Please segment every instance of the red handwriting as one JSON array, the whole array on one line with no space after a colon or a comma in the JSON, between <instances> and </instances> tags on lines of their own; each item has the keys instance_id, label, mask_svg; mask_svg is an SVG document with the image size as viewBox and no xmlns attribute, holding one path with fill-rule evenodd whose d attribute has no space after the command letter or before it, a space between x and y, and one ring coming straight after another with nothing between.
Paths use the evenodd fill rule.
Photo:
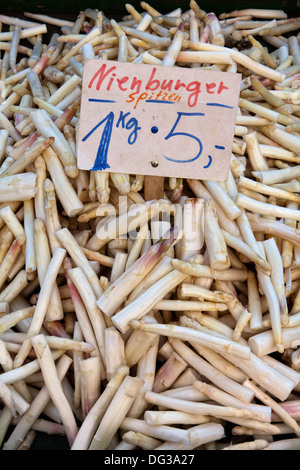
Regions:
<instances>
[{"instance_id":1,"label":"red handwriting","mask_svg":"<svg viewBox=\"0 0 300 470\"><path fill-rule=\"evenodd\" d=\"M144 92L139 94L140 93L134 92L135 93L130 93L127 100L126 101L127 103L131 103L135 102L133 109L136 109L138 103L147 100L148 102L151 101L158 101L158 100L170 102L170 101L174 102L178 102L181 101L181 96L175 93L171 93L163 92L161 90L157 93L153 93L155 92L148 93Z\"/></svg>"},{"instance_id":2,"label":"red handwriting","mask_svg":"<svg viewBox=\"0 0 300 470\"><path fill-rule=\"evenodd\" d=\"M96 90L109 91L115 86L120 92L134 92L128 95L130 97L134 94L140 94L143 89L149 92L166 92L168 93L185 90L188 94L187 103L189 107L193 107L197 105L200 94L204 91L206 93L210 95L219 95L229 89L222 80L218 83L212 82L202 82L195 80L189 82L185 82L179 79L159 79L157 76L157 68L153 67L149 76L145 81L135 76L131 77L125 75L117 76L117 66L108 67L106 63L103 63L96 72L95 72L88 85L90 89L94 86Z\"/></svg>"}]
</instances>

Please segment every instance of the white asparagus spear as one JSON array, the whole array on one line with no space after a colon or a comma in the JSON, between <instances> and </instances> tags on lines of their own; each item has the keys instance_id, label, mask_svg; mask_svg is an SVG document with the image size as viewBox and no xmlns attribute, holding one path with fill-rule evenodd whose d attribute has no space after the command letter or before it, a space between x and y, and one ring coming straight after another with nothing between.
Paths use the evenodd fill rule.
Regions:
<instances>
[{"instance_id":1,"label":"white asparagus spear","mask_svg":"<svg viewBox=\"0 0 300 470\"><path fill-rule=\"evenodd\" d=\"M79 198L76 192L64 170L63 166L59 158L53 148L50 147L42 153L45 160L47 168L50 174L52 182L54 186L57 196L68 216L70 217L74 216L80 212L83 208L83 203Z\"/></svg>"},{"instance_id":2,"label":"white asparagus spear","mask_svg":"<svg viewBox=\"0 0 300 470\"><path fill-rule=\"evenodd\" d=\"M262 450L270 450L268 451L277 450L297 450L299 447L300 442L299 438L290 438L285 439L282 439L268 444L268 446Z\"/></svg>"},{"instance_id":3,"label":"white asparagus spear","mask_svg":"<svg viewBox=\"0 0 300 470\"><path fill-rule=\"evenodd\" d=\"M106 325L103 314L97 305L96 301L96 297L92 287L89 283L87 278L81 268L77 267L69 270L68 273L71 279L79 293L87 311L95 336L99 350L100 351L103 364L105 365L105 333Z\"/></svg>"},{"instance_id":4,"label":"white asparagus spear","mask_svg":"<svg viewBox=\"0 0 300 470\"><path fill-rule=\"evenodd\" d=\"M109 405L129 371L128 367L124 366L123 365L109 381L105 389L92 408L79 429L72 446L70 450L86 450L88 449L98 427Z\"/></svg>"},{"instance_id":5,"label":"white asparagus spear","mask_svg":"<svg viewBox=\"0 0 300 470\"><path fill-rule=\"evenodd\" d=\"M230 198L226 192L218 182L214 181L205 181L204 183L206 187L211 194L214 199L220 206L230 220L235 220L239 216L241 212L235 202Z\"/></svg>"},{"instance_id":6,"label":"white asparagus spear","mask_svg":"<svg viewBox=\"0 0 300 470\"><path fill-rule=\"evenodd\" d=\"M224 230L222 231L226 244L240 253L246 256L247 258L255 263L263 269L267 273L271 273L271 265L263 258L257 255L255 251L240 239L232 235L228 232Z\"/></svg>"},{"instance_id":7,"label":"white asparagus spear","mask_svg":"<svg viewBox=\"0 0 300 470\"><path fill-rule=\"evenodd\" d=\"M174 269L180 271L188 276L191 276L207 278L221 280L236 281L240 280L241 281L246 280L247 276L247 269L237 269L231 268L227 270L221 271L214 271L208 266L196 263L186 262L176 259L172 259L170 262Z\"/></svg>"},{"instance_id":8,"label":"white asparagus spear","mask_svg":"<svg viewBox=\"0 0 300 470\"><path fill-rule=\"evenodd\" d=\"M198 414L209 415L213 415L217 417L223 417L226 419L227 416L242 417L253 417L252 413L248 410L244 410L236 408L229 406L223 406L215 405L204 403L194 402L168 397L158 393L152 392L146 392L145 397L147 401L152 404L157 405L164 406L175 410L180 411Z\"/></svg>"},{"instance_id":9,"label":"white asparagus spear","mask_svg":"<svg viewBox=\"0 0 300 470\"><path fill-rule=\"evenodd\" d=\"M269 446L269 442L267 440L263 439L257 439L251 442L247 442L239 444L233 444L227 447L223 447L222 450L264 450Z\"/></svg>"},{"instance_id":10,"label":"white asparagus spear","mask_svg":"<svg viewBox=\"0 0 300 470\"><path fill-rule=\"evenodd\" d=\"M34 219L34 238L35 248L37 263L37 273L40 286L42 286L51 260L51 254L49 245L49 241L47 235L45 225L41 219ZM51 295L51 301L48 306L47 311L45 318L46 321L50 321L61 320L63 317L63 310L61 298L58 289L58 287L55 283Z\"/></svg>"},{"instance_id":11,"label":"white asparagus spear","mask_svg":"<svg viewBox=\"0 0 300 470\"><path fill-rule=\"evenodd\" d=\"M25 270L21 269L14 277L10 283L1 291L0 298L0 302L6 302L10 305L13 301L28 285L28 276Z\"/></svg>"},{"instance_id":12,"label":"white asparagus spear","mask_svg":"<svg viewBox=\"0 0 300 470\"><path fill-rule=\"evenodd\" d=\"M274 284L271 277L263 273L260 268L257 267L257 274L260 286L266 297L269 309L270 316L273 334L277 347L278 351L283 352L282 325L281 320L281 311L283 315L285 322L287 321L285 308L282 310L280 306L280 301L277 292L281 295L283 294L274 288ZM259 242L259 248L261 249L261 253L263 256L264 242ZM277 252L276 262L281 264L281 259L278 259L278 248L274 254L274 258ZM272 266L274 267L274 270L279 269L273 260ZM278 280L277 288L280 284L280 280ZM271 259L269 256L269 262ZM282 298L281 303L282 305Z\"/></svg>"},{"instance_id":13,"label":"white asparagus spear","mask_svg":"<svg viewBox=\"0 0 300 470\"><path fill-rule=\"evenodd\" d=\"M127 365L131 367L139 362L151 347L155 344L157 339L157 335L153 333L144 332L139 330L133 330L127 340L125 346L125 357ZM155 317L150 314L143 317L143 321L157 323Z\"/></svg>"},{"instance_id":14,"label":"white asparagus spear","mask_svg":"<svg viewBox=\"0 0 300 470\"><path fill-rule=\"evenodd\" d=\"M149 425L157 425L161 424L165 425L180 424L200 424L204 423L209 422L210 418L201 414L199 415L178 411L169 410L167 411L159 411L147 410L144 415L145 422Z\"/></svg>"},{"instance_id":15,"label":"white asparagus spear","mask_svg":"<svg viewBox=\"0 0 300 470\"><path fill-rule=\"evenodd\" d=\"M130 346L129 363L133 374L145 383L135 396L123 422L115 420L106 437L108 449L131 449L136 444L146 449L187 450L202 446L207 449L264 448L265 442L259 442L255 433L275 435L284 430L270 423L267 415L263 421L229 415L223 418L246 435L254 435L254 441L232 446L217 418L217 408L211 419L218 422L200 424L185 417L181 422L153 424L144 421L152 405L145 400L145 392L153 393L154 373L157 387L160 373L172 381L178 370L168 371L168 364L177 356L199 375L180 376L177 383L190 384L205 377L211 384L205 383L207 395L191 387L176 388L175 382L160 396L192 403L218 406L212 400L232 396L252 407L254 391L244 385L251 380L278 401L286 400L299 389L298 362L298 255L299 245L297 172L299 163L299 95L296 84L300 70L296 32L299 23L280 11L251 9L229 13L230 22L204 11L192 0L188 11L175 10L165 15L143 1L141 14L130 5L125 6L130 15L118 22L93 9L85 9L72 24L44 16L35 17L42 25L0 15L0 22L11 25L7 36L0 75L0 120L4 134L0 155L1 161L0 196L1 208L9 207L13 210L0 220L1 300L10 305L0 320L14 322L2 335L11 363L26 344L34 317L17 317L16 312L30 310L29 300L36 303L44 286L37 277L31 280L33 272L26 274L30 253L25 257L25 243L16 258L9 250L17 238L29 234L34 208L36 218L45 220L44 186L47 171L57 196L56 231L67 229L81 250L71 241L73 253L60 268L53 285L62 295L63 321L45 322L36 333L43 333L54 361L68 348L75 356L83 349L96 366L101 378L100 416L90 410L82 423L82 413L75 407L72 389L64 380L64 390L83 429L77 446L88 450L107 408L129 369L125 366L122 380L114 382L114 393L105 394L107 377L124 358L122 347ZM76 156L79 125L79 108L73 105L73 119L68 121L73 99L80 98L84 60L93 57L156 65L179 65L200 68L202 62L211 61L205 69L242 73L240 98L228 177L225 182L187 180L176 208L170 203L181 180L174 178L166 182L164 197L152 212L155 201L144 201L143 175L118 174L114 177L86 172L70 179L52 144L42 151L42 142L28 114L44 110ZM185 201L192 197L204 201L213 200L216 207L218 227L225 241L230 267L220 272L208 257L208 247L214 235L208 220L205 239L196 250L185 245L193 223L193 217L187 218L182 239L140 280L136 273L124 279L126 264L117 266L121 258L129 266L133 259L138 261L156 240L155 229L164 226L166 214L168 227L176 227L183 217ZM2 372L1 379L6 386L12 384L28 398L28 391L20 383L24 378L42 388L42 374L31 375L40 369L32 349L26 357L28 364ZM118 290L111 290L109 302L122 301L105 317L96 302L112 284L121 279ZM104 200L115 210L110 218L102 219L103 213L89 212L92 202ZM62 28L61 33L53 35L47 47L41 33L48 22ZM119 353L109 358L107 370L103 360L113 347L108 338L112 331L117 334ZM224 46L224 42L240 41L247 36L253 46L250 50ZM140 239L134 243L130 233L139 229L150 236L141 249ZM33 183L26 193L18 190L17 180L22 174L23 188L32 171ZM82 341L75 341L75 316L82 327ZM53 247L63 245L50 227L48 233ZM37 420L24 440L24 448L30 447ZM255 38L259 35L276 49L272 54ZM233 344L240 357L221 348L226 344ZM14 402L7 405L22 410L17 394L13 393ZM269 355L279 349L283 354L281 363ZM3 412L3 434L8 426L6 405ZM97 274L92 282L87 278L88 266ZM209 340L205 347L195 341L195 337ZM179 272L175 285L165 282ZM261 242L266 246L267 260L260 251ZM111 321L120 314L120 329ZM123 206L119 199L124 191L128 197ZM172 328L180 339L165 333ZM24 47L20 40L29 40L30 47ZM72 292L65 296L65 281ZM99 284L100 297L92 289ZM287 319L287 307L291 302L292 309ZM24 55L17 64L16 53ZM69 374L79 372L76 364ZM45 69L48 63L57 70ZM138 339L145 338L142 348ZM106 418L114 420L114 412Z\"/></svg>"},{"instance_id":16,"label":"white asparagus spear","mask_svg":"<svg viewBox=\"0 0 300 470\"><path fill-rule=\"evenodd\" d=\"M173 338L179 338L182 340L201 344L205 346L213 348L217 351L230 351L230 354L245 358L245 359L249 358L249 348L245 345L239 344L227 339L205 334L204 332L196 331L191 328L183 327L175 325L159 324L152 324L140 322L136 320L131 322L131 326L134 328L138 328L147 331L164 335Z\"/></svg>"},{"instance_id":17,"label":"white asparagus spear","mask_svg":"<svg viewBox=\"0 0 300 470\"><path fill-rule=\"evenodd\" d=\"M0 286L2 287L4 284L10 271L12 268L26 240L26 238L24 235L20 235L14 240L4 258L0 266Z\"/></svg>"},{"instance_id":18,"label":"white asparagus spear","mask_svg":"<svg viewBox=\"0 0 300 470\"><path fill-rule=\"evenodd\" d=\"M0 317L0 332L1 334L6 331L13 327L20 321L24 320L25 318L29 318L33 316L35 310L35 306L8 313L7 314Z\"/></svg>"},{"instance_id":19,"label":"white asparagus spear","mask_svg":"<svg viewBox=\"0 0 300 470\"><path fill-rule=\"evenodd\" d=\"M99 397L100 395L100 388L101 380L99 364L99 359L96 357L89 357L89 358L80 360L79 363L80 378L81 390L81 396L83 416L86 417L89 412Z\"/></svg>"},{"instance_id":20,"label":"white asparagus spear","mask_svg":"<svg viewBox=\"0 0 300 470\"><path fill-rule=\"evenodd\" d=\"M160 425L156 426L147 425L144 420L126 417L121 424L121 430L141 432L149 436L162 440L166 440L178 443L182 442L187 445L190 443L190 438L188 430L181 429L176 427ZM151 392L147 392L148 394L153 393Z\"/></svg>"},{"instance_id":21,"label":"white asparagus spear","mask_svg":"<svg viewBox=\"0 0 300 470\"><path fill-rule=\"evenodd\" d=\"M58 248L55 253L49 264L40 293L32 321L27 332L27 336L20 349L14 361L15 368L22 365L31 347L31 338L39 333L46 314L47 309L54 284L58 273L66 253L66 250Z\"/></svg>"},{"instance_id":22,"label":"white asparagus spear","mask_svg":"<svg viewBox=\"0 0 300 470\"><path fill-rule=\"evenodd\" d=\"M115 395L111 401L90 444L89 450L105 450L110 443L111 439L122 422L142 386L143 381L137 377L126 376Z\"/></svg>"},{"instance_id":23,"label":"white asparagus spear","mask_svg":"<svg viewBox=\"0 0 300 470\"><path fill-rule=\"evenodd\" d=\"M166 361L157 372L153 384L152 391L158 393L159 393L171 387L172 385L179 376L187 367L187 363L175 352L173 352Z\"/></svg>"},{"instance_id":24,"label":"white asparagus spear","mask_svg":"<svg viewBox=\"0 0 300 470\"><path fill-rule=\"evenodd\" d=\"M38 417L43 411L46 405L50 398L48 391L46 386L44 385L35 398L32 402L29 409L23 416L16 426L6 442L3 447L3 450L15 450L27 433ZM57 373L60 381L66 373L72 363L72 359L65 354L59 360L57 366Z\"/></svg>"},{"instance_id":25,"label":"white asparagus spear","mask_svg":"<svg viewBox=\"0 0 300 470\"><path fill-rule=\"evenodd\" d=\"M252 336L249 340L249 346L256 356L261 357L271 353L276 350L276 345L273 338L271 329ZM296 327L284 328L282 329L283 343L285 349L292 347L297 345L297 336L299 333L299 326L294 326Z\"/></svg>"},{"instance_id":26,"label":"white asparagus spear","mask_svg":"<svg viewBox=\"0 0 300 470\"><path fill-rule=\"evenodd\" d=\"M0 178L0 203L5 202L22 201L30 199L34 197L36 193L36 177L35 173L28 172L26 173L20 173L17 175L8 176Z\"/></svg>"},{"instance_id":27,"label":"white asparagus spear","mask_svg":"<svg viewBox=\"0 0 300 470\"><path fill-rule=\"evenodd\" d=\"M192 297L202 301L203 299L208 300L214 302L228 302L234 299L234 295L232 294L216 290L211 290L200 286L196 284L182 283L178 288L177 292L181 299Z\"/></svg>"},{"instance_id":28,"label":"white asparagus spear","mask_svg":"<svg viewBox=\"0 0 300 470\"><path fill-rule=\"evenodd\" d=\"M172 229L163 236L166 238L163 238L155 244L151 246L149 250L142 256L128 269L112 283L110 287L101 295L97 302L100 309L108 316L112 316L122 304L126 298L142 281L154 268L162 258L166 252L173 244L176 239L177 231Z\"/></svg>"},{"instance_id":29,"label":"white asparagus spear","mask_svg":"<svg viewBox=\"0 0 300 470\"><path fill-rule=\"evenodd\" d=\"M212 270L216 270L221 271L228 269L230 266L230 262L224 237L223 233L220 228L216 212L215 204L213 200L205 201L204 206L204 237L208 254L209 259L209 263Z\"/></svg>"},{"instance_id":30,"label":"white asparagus spear","mask_svg":"<svg viewBox=\"0 0 300 470\"><path fill-rule=\"evenodd\" d=\"M119 331L114 327L108 327L105 331L105 346L106 368L106 376L109 381L121 367L126 365L125 352L125 343Z\"/></svg>"},{"instance_id":31,"label":"white asparagus spear","mask_svg":"<svg viewBox=\"0 0 300 470\"><path fill-rule=\"evenodd\" d=\"M60 223L54 186L50 179L46 178L44 181L43 189L44 195L44 219L50 246L52 255L57 247L62 248L62 246L55 234L55 232L62 228Z\"/></svg>"},{"instance_id":32,"label":"white asparagus spear","mask_svg":"<svg viewBox=\"0 0 300 470\"><path fill-rule=\"evenodd\" d=\"M63 246L68 252L75 263L77 267L81 268L85 274L89 282L92 287L95 294L98 298L102 295L103 291L101 287L100 282L95 272L88 261L85 255L78 244L70 231L66 228L62 228L54 233Z\"/></svg>"},{"instance_id":33,"label":"white asparagus spear","mask_svg":"<svg viewBox=\"0 0 300 470\"><path fill-rule=\"evenodd\" d=\"M97 341L90 321L88 315L87 311L78 291L75 286L71 279L69 274L69 270L73 267L70 259L65 258L64 262L64 266L68 288L74 307L78 323L84 338L88 342L93 345L95 349L95 353L90 354L100 356L99 351L97 347ZM101 369L102 376L103 375L102 364Z\"/></svg>"},{"instance_id":34,"label":"white asparagus spear","mask_svg":"<svg viewBox=\"0 0 300 470\"><path fill-rule=\"evenodd\" d=\"M282 420L284 422L290 426L298 437L300 433L300 428L297 422L291 417L287 411L282 408L276 401L267 394L261 390L251 380L247 379L244 383L249 388L254 391L256 397L268 406L272 407L273 410Z\"/></svg>"},{"instance_id":35,"label":"white asparagus spear","mask_svg":"<svg viewBox=\"0 0 300 470\"><path fill-rule=\"evenodd\" d=\"M29 199L31 200L24 201L24 229L26 238L25 253L25 257L26 261L25 265L27 273L34 273L36 270L36 257L34 241L34 220L35 216L34 209L34 204L33 199Z\"/></svg>"},{"instance_id":36,"label":"white asparagus spear","mask_svg":"<svg viewBox=\"0 0 300 470\"><path fill-rule=\"evenodd\" d=\"M36 141L29 147L25 151L13 164L3 172L3 176L18 175L28 167L40 154L42 152L55 142L53 137L42 138L44 137L38 137Z\"/></svg>"},{"instance_id":37,"label":"white asparagus spear","mask_svg":"<svg viewBox=\"0 0 300 470\"><path fill-rule=\"evenodd\" d=\"M285 326L288 322L288 309L285 288L283 265L282 258L279 250L274 238L270 238L264 241L263 244L267 258L272 266L271 277L272 282L277 295L279 300L281 319L282 325Z\"/></svg>"},{"instance_id":38,"label":"white asparagus spear","mask_svg":"<svg viewBox=\"0 0 300 470\"><path fill-rule=\"evenodd\" d=\"M238 363L232 354L230 357L227 353L221 353L224 357L244 371L248 376L267 391L280 400L285 400L289 395L294 387L294 382L280 372L276 371L273 367L271 367L254 354L252 352L249 359L245 361L242 358Z\"/></svg>"},{"instance_id":39,"label":"white asparagus spear","mask_svg":"<svg viewBox=\"0 0 300 470\"><path fill-rule=\"evenodd\" d=\"M293 220L300 220L300 211L286 207L275 206L271 204L263 202L258 201L243 194L239 193L236 199L236 202L239 207L246 209L253 212L256 212L263 215L272 215L281 218L289 218Z\"/></svg>"},{"instance_id":40,"label":"white asparagus spear","mask_svg":"<svg viewBox=\"0 0 300 470\"><path fill-rule=\"evenodd\" d=\"M190 431L191 443L188 445L180 444L178 443L166 442L155 448L157 451L170 450L187 450L196 449L200 446L211 443L214 444L218 440L224 438L224 428L221 424L217 423L206 423L191 427L189 433Z\"/></svg>"},{"instance_id":41,"label":"white asparagus spear","mask_svg":"<svg viewBox=\"0 0 300 470\"><path fill-rule=\"evenodd\" d=\"M65 428L68 441L71 446L78 431L78 429L75 418L69 403L65 395L60 382L55 364L51 355L50 349L43 335L37 335L32 337L31 341L36 353L47 389L52 400L58 409Z\"/></svg>"},{"instance_id":42,"label":"white asparagus spear","mask_svg":"<svg viewBox=\"0 0 300 470\"><path fill-rule=\"evenodd\" d=\"M20 219L22 217L24 220L24 210L22 210L22 213L18 211L16 214L12 209L10 205L3 205L5 206L1 208L0 213L2 220L13 234L15 238L24 236L26 237L25 231ZM20 214L21 217L17 215Z\"/></svg>"},{"instance_id":43,"label":"white asparagus spear","mask_svg":"<svg viewBox=\"0 0 300 470\"><path fill-rule=\"evenodd\" d=\"M144 450L149 450L147 451L157 448L161 443L161 441L157 439L148 436L142 433L141 433L130 431L123 433L122 439L127 443L131 444Z\"/></svg>"},{"instance_id":44,"label":"white asparagus spear","mask_svg":"<svg viewBox=\"0 0 300 470\"><path fill-rule=\"evenodd\" d=\"M95 26L88 34L84 36L84 38L80 41L64 55L61 59L56 65L59 70L60 70L64 69L67 65L70 58L74 56L80 50L82 46L101 34L100 28L96 27Z\"/></svg>"},{"instance_id":45,"label":"white asparagus spear","mask_svg":"<svg viewBox=\"0 0 300 470\"><path fill-rule=\"evenodd\" d=\"M139 319L152 310L156 303L162 299L167 293L186 279L188 275L175 270L173 270L163 278L148 289L133 301L117 313L114 314L111 318L114 325L124 334L130 327L131 321Z\"/></svg>"},{"instance_id":46,"label":"white asparagus spear","mask_svg":"<svg viewBox=\"0 0 300 470\"><path fill-rule=\"evenodd\" d=\"M233 61L237 62L239 64L244 66L248 69L257 74L265 77L280 83L285 79L285 75L283 73L275 71L272 69L260 63L255 61L244 54L236 50L216 45L204 43L191 44L191 49L195 50L206 51L217 51L224 52L228 51Z\"/></svg>"},{"instance_id":47,"label":"white asparagus spear","mask_svg":"<svg viewBox=\"0 0 300 470\"><path fill-rule=\"evenodd\" d=\"M72 178L76 178L78 175L78 170L76 160L71 148L70 147L61 131L57 128L51 119L48 113L44 110L40 109L41 110L34 111L30 114L30 118L33 123L40 134L47 138L54 138L52 145L53 148L57 153L60 158L65 169L67 175Z\"/></svg>"},{"instance_id":48,"label":"white asparagus spear","mask_svg":"<svg viewBox=\"0 0 300 470\"><path fill-rule=\"evenodd\" d=\"M46 165L43 158L40 154L36 159L34 163L35 170L37 177L36 181L37 193L34 199L34 204L35 214L36 218L39 218L45 221L44 195L44 182L46 178Z\"/></svg>"},{"instance_id":49,"label":"white asparagus spear","mask_svg":"<svg viewBox=\"0 0 300 470\"><path fill-rule=\"evenodd\" d=\"M263 128L263 133L270 137L274 141L278 143L288 150L296 153L300 153L299 152L300 145L298 136L287 132L284 128L275 123L276 124L271 124Z\"/></svg>"},{"instance_id":50,"label":"white asparagus spear","mask_svg":"<svg viewBox=\"0 0 300 470\"><path fill-rule=\"evenodd\" d=\"M286 183L284 182L294 179L292 178L296 178L300 171L300 167L297 165L292 168L290 167L284 169L276 170L270 170L267 172L254 172L253 175L257 179L264 184L271 185L278 183Z\"/></svg>"},{"instance_id":51,"label":"white asparagus spear","mask_svg":"<svg viewBox=\"0 0 300 470\"><path fill-rule=\"evenodd\" d=\"M139 394L134 401L128 412L127 416L130 417L137 418L143 415L143 413L148 407L148 403L145 399L145 392L152 389L156 368L156 364L159 345L159 341L160 339L158 335L154 335L156 336L153 341L153 344L149 347L147 351L140 359L137 365L137 377L144 381L144 382Z\"/></svg>"},{"instance_id":52,"label":"white asparagus spear","mask_svg":"<svg viewBox=\"0 0 300 470\"><path fill-rule=\"evenodd\" d=\"M252 410L254 414L254 418L260 421L265 422L271 422L271 416L272 408L268 405L269 406L256 405L252 403L246 403L233 398L229 395L213 386L204 382L198 381L194 381L193 385L196 389L200 390L210 398L220 404L227 406L232 406L245 409Z\"/></svg>"},{"instance_id":53,"label":"white asparagus spear","mask_svg":"<svg viewBox=\"0 0 300 470\"><path fill-rule=\"evenodd\" d=\"M47 101L50 104L54 106L58 105L59 102L79 84L81 83L82 79L77 75L75 74L69 78L65 81L64 81L63 85L59 87L55 93L53 93Z\"/></svg>"},{"instance_id":54,"label":"white asparagus spear","mask_svg":"<svg viewBox=\"0 0 300 470\"><path fill-rule=\"evenodd\" d=\"M2 163L4 159L6 145L8 140L9 134L8 130L2 129L0 131L0 162Z\"/></svg>"},{"instance_id":55,"label":"white asparagus spear","mask_svg":"<svg viewBox=\"0 0 300 470\"><path fill-rule=\"evenodd\" d=\"M264 194L276 197L293 201L298 202L298 197L292 193L288 192L289 191L280 190L280 188L276 188L273 186L265 185L262 183L256 182L248 178L244 177L240 177L238 182L238 186L239 186L253 190L258 192Z\"/></svg>"}]
</instances>

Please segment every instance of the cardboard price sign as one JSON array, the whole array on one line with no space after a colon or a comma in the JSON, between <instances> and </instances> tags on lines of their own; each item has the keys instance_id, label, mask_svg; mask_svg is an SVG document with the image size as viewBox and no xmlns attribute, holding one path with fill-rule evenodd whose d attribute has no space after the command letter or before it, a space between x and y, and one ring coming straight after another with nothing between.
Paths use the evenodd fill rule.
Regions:
<instances>
[{"instance_id":1,"label":"cardboard price sign","mask_svg":"<svg viewBox=\"0 0 300 470\"><path fill-rule=\"evenodd\" d=\"M123 173L224 181L227 177L232 147L240 87L240 74L174 67L157 66L91 59L87 59L84 66L78 152L78 165L80 169L108 171L114 173Z\"/></svg>"}]
</instances>

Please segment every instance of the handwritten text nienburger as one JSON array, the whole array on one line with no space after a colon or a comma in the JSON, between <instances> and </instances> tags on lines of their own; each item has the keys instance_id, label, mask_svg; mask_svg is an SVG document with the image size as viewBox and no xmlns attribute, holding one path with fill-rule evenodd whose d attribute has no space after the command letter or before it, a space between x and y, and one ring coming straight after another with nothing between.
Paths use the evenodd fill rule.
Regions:
<instances>
[{"instance_id":1,"label":"handwritten text nienburger","mask_svg":"<svg viewBox=\"0 0 300 470\"><path fill-rule=\"evenodd\" d=\"M131 77L124 75L117 75L117 66L108 67L107 64L102 64L92 77L88 85L89 90L93 88L98 91L109 92L116 90L116 92L127 92L128 96L127 103L135 102L134 110L139 102L145 100L162 100L179 102L182 97L180 93L183 89L188 93L187 105L192 108L198 104L198 100L200 95L203 91L210 95L220 95L229 88L224 85L223 81L215 82L201 82L197 80L186 82L180 79L171 79L167 77L163 79L157 79L157 67L150 68L148 79L144 80L135 76Z\"/></svg>"}]
</instances>

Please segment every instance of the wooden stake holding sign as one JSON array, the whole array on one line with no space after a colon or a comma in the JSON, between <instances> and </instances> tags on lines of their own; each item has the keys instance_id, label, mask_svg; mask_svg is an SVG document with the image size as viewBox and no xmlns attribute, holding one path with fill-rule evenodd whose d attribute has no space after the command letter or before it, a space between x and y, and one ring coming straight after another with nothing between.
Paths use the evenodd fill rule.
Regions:
<instances>
[{"instance_id":1,"label":"wooden stake holding sign","mask_svg":"<svg viewBox=\"0 0 300 470\"><path fill-rule=\"evenodd\" d=\"M227 177L232 147L240 87L240 75L229 73L177 67L158 66L91 59L87 59L84 66L78 152L78 168L86 170L99 170L114 173L140 174L145 175L145 200L154 199L163 197L164 177L174 177L224 181Z\"/></svg>"},{"instance_id":2,"label":"wooden stake holding sign","mask_svg":"<svg viewBox=\"0 0 300 470\"><path fill-rule=\"evenodd\" d=\"M158 176L158 177L147 175L145 175L144 180L144 199L147 201L155 199L162 199L164 195L164 177Z\"/></svg>"}]
</instances>

